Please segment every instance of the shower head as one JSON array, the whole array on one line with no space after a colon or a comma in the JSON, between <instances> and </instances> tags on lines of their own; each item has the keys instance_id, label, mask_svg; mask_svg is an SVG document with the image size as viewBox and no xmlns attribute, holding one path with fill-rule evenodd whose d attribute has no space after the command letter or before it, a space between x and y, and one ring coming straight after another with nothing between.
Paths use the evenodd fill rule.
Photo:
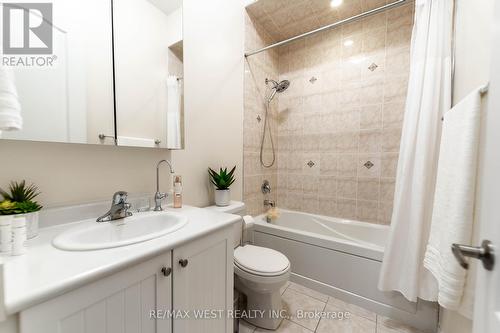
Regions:
<instances>
[{"instance_id":1,"label":"shower head","mask_svg":"<svg viewBox=\"0 0 500 333\"><path fill-rule=\"evenodd\" d=\"M276 87L276 91L279 93L283 92L284 91L290 86L290 82L288 80L284 80L280 82L279 83Z\"/></svg>"},{"instance_id":2,"label":"shower head","mask_svg":"<svg viewBox=\"0 0 500 333\"><path fill-rule=\"evenodd\" d=\"M268 102L270 102L274 97L276 93L281 93L285 91L290 85L290 82L287 80L283 80L279 82L278 82L274 80L265 78L267 79L265 81L266 85L272 82L273 86L271 89L272 91L268 99Z\"/></svg>"}]
</instances>

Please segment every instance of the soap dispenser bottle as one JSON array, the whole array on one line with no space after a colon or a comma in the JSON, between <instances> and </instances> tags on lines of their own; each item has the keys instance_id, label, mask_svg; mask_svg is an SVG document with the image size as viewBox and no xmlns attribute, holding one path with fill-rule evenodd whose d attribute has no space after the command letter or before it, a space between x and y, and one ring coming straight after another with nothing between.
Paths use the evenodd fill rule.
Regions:
<instances>
[{"instance_id":1,"label":"soap dispenser bottle","mask_svg":"<svg viewBox=\"0 0 500 333\"><path fill-rule=\"evenodd\" d=\"M175 177L174 175L173 188L173 207L176 208L181 208L182 206L182 178L180 175L176 175Z\"/></svg>"}]
</instances>

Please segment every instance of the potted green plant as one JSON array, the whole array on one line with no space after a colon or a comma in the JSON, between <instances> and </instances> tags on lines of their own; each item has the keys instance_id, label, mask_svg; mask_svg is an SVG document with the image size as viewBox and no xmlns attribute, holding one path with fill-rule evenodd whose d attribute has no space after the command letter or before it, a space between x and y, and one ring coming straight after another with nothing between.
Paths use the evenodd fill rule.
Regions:
<instances>
[{"instance_id":1,"label":"potted green plant","mask_svg":"<svg viewBox=\"0 0 500 333\"><path fill-rule=\"evenodd\" d=\"M230 186L235 182L234 175L236 167L235 165L228 173L227 168L220 168L219 172L215 171L208 167L208 171L211 183L216 187L215 192L215 204L218 206L228 206L230 202Z\"/></svg>"},{"instance_id":2,"label":"potted green plant","mask_svg":"<svg viewBox=\"0 0 500 333\"><path fill-rule=\"evenodd\" d=\"M17 215L26 217L27 238L32 238L38 235L38 229L39 211L43 208L40 204L34 200L40 193L34 184L26 185L25 180L19 182L11 181L8 192L0 188L0 195L4 198L0 203L0 215Z\"/></svg>"}]
</instances>

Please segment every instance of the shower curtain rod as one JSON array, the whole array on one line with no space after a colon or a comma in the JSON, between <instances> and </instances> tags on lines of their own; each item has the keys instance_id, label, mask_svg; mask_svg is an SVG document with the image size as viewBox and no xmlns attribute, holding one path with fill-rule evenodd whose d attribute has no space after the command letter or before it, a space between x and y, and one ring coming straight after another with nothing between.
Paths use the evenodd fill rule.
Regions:
<instances>
[{"instance_id":1,"label":"shower curtain rod","mask_svg":"<svg viewBox=\"0 0 500 333\"><path fill-rule=\"evenodd\" d=\"M393 2L376 8L353 16L349 18L327 25L308 32L304 33L270 45L257 50L245 53L245 57L248 57L276 47L284 45L294 41L308 36L346 24L384 11L390 9L403 5L405 3L411 0L398 0Z\"/></svg>"}]
</instances>

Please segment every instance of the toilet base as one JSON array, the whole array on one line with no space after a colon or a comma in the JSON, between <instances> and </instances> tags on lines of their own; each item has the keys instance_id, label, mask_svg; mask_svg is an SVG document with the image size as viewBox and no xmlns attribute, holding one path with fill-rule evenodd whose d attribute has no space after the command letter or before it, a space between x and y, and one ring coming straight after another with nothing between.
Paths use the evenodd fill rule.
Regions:
<instances>
[{"instance_id":1,"label":"toilet base","mask_svg":"<svg viewBox=\"0 0 500 333\"><path fill-rule=\"evenodd\" d=\"M244 318L244 320L255 326L270 330L276 330L282 322L284 314L280 289L278 288L273 291L258 292L249 288L241 281L239 277L235 277L235 285L236 289L245 295L247 300L245 310L256 314L255 316L251 316L248 318Z\"/></svg>"}]
</instances>

